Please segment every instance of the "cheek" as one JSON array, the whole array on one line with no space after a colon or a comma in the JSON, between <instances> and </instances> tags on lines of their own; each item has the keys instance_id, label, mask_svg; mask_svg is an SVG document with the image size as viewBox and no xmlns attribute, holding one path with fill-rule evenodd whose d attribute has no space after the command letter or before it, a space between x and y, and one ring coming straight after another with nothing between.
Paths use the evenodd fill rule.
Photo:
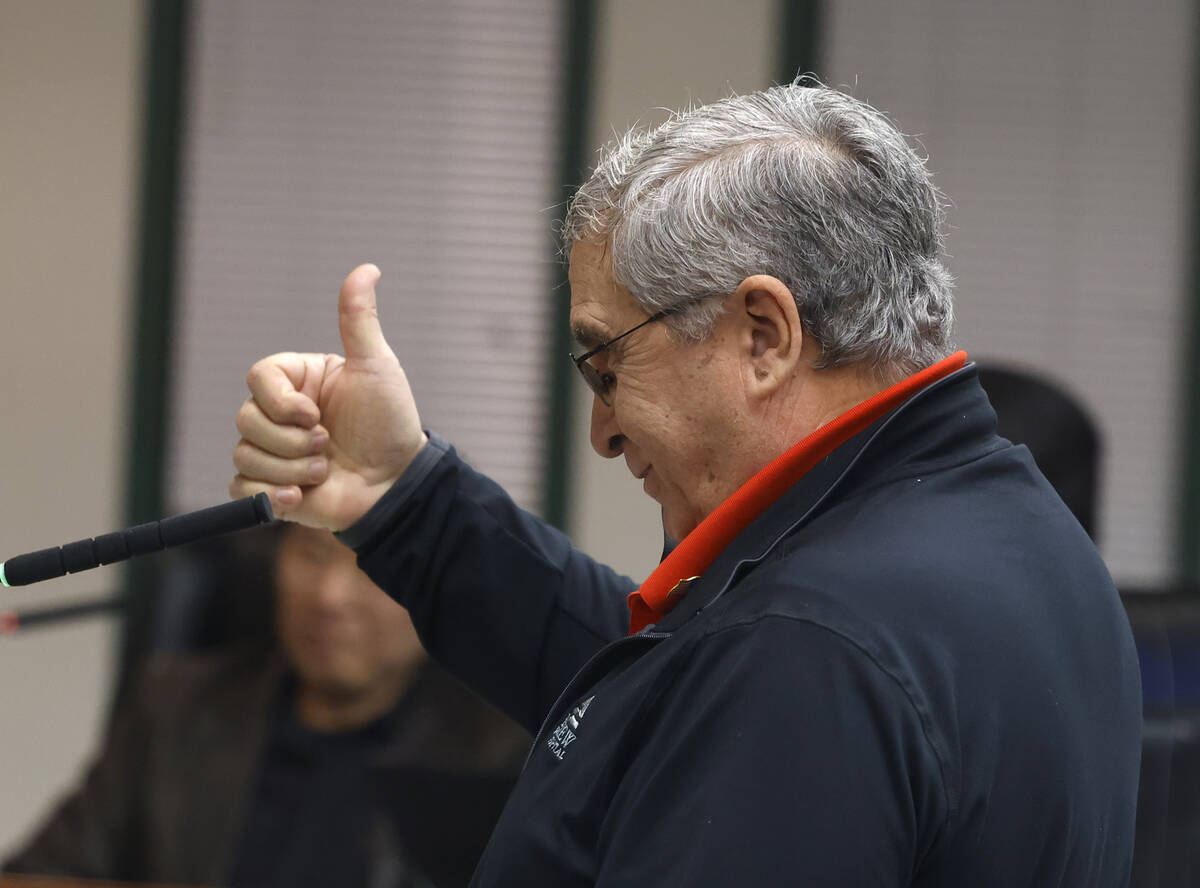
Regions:
<instances>
[{"instance_id":1,"label":"cheek","mask_svg":"<svg viewBox=\"0 0 1200 888\"><path fill-rule=\"evenodd\" d=\"M693 491L699 485L715 479L714 469L719 463L720 449L714 445L715 421L710 407L702 397L698 399L679 399L674 407L654 410L648 419L649 430L675 481Z\"/></svg>"},{"instance_id":2,"label":"cheek","mask_svg":"<svg viewBox=\"0 0 1200 888\"><path fill-rule=\"evenodd\" d=\"M717 433L720 420L706 404L695 404L692 411L668 418L667 433L663 440L663 452L659 458L664 469L663 480L668 487L667 494L681 514L681 520L694 524L712 512L733 490L726 489L732 455ZM663 503L669 507L673 505L670 501Z\"/></svg>"},{"instance_id":3,"label":"cheek","mask_svg":"<svg viewBox=\"0 0 1200 888\"><path fill-rule=\"evenodd\" d=\"M302 629L305 621L300 604L295 595L285 594L281 591L276 596L274 623L278 637L285 641L295 638L296 634Z\"/></svg>"},{"instance_id":4,"label":"cheek","mask_svg":"<svg viewBox=\"0 0 1200 888\"><path fill-rule=\"evenodd\" d=\"M632 378L615 407L622 433L653 463L660 468L664 479L691 496L699 493L703 487L718 483L727 436L724 431L731 421L729 406L731 394L727 389L727 376L737 368L728 368L716 354L696 353L681 365L654 368Z\"/></svg>"},{"instance_id":5,"label":"cheek","mask_svg":"<svg viewBox=\"0 0 1200 888\"><path fill-rule=\"evenodd\" d=\"M406 662L416 657L423 656L424 652L408 612L379 589L372 589L373 594L369 605L363 614L365 622L365 638L376 658L389 663Z\"/></svg>"}]
</instances>

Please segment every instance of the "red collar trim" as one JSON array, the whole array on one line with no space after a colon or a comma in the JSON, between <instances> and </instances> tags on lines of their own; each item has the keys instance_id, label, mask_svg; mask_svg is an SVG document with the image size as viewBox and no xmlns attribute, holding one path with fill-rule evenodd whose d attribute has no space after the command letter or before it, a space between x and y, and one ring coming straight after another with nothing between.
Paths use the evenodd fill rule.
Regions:
<instances>
[{"instance_id":1,"label":"red collar trim","mask_svg":"<svg viewBox=\"0 0 1200 888\"><path fill-rule=\"evenodd\" d=\"M967 360L966 352L959 352L876 394L810 434L774 460L752 477L688 534L637 590L629 594L627 601L631 613L630 635L662 619L683 596L670 594L678 588L682 593L745 528L832 451L930 384L962 368Z\"/></svg>"}]
</instances>

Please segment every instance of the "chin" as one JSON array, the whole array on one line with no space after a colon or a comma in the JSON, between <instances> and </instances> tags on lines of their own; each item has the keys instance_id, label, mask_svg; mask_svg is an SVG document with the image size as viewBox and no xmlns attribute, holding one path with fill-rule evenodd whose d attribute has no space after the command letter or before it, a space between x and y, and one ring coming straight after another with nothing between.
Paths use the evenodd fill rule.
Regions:
<instances>
[{"instance_id":1,"label":"chin","mask_svg":"<svg viewBox=\"0 0 1200 888\"><path fill-rule=\"evenodd\" d=\"M680 542L698 526L699 521L689 517L681 517L672 515L671 510L664 508L663 513L663 526L664 532L669 539L676 543Z\"/></svg>"},{"instance_id":2,"label":"chin","mask_svg":"<svg viewBox=\"0 0 1200 888\"><path fill-rule=\"evenodd\" d=\"M360 676L348 670L340 670L325 668L311 669L299 670L303 683L316 693L331 699L347 699L359 696L365 683Z\"/></svg>"}]
</instances>

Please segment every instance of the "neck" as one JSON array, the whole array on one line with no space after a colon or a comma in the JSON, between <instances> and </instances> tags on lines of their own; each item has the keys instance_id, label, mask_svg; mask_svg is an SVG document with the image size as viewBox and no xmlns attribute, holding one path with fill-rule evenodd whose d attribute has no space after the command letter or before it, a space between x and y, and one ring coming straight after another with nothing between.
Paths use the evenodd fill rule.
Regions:
<instances>
[{"instance_id":1,"label":"neck","mask_svg":"<svg viewBox=\"0 0 1200 888\"><path fill-rule=\"evenodd\" d=\"M300 679L294 699L294 712L298 721L308 729L321 733L335 733L353 730L364 726L381 717L391 710L410 688L415 679L420 664L414 664L386 680L379 680L367 688L351 690L320 685Z\"/></svg>"},{"instance_id":2,"label":"neck","mask_svg":"<svg viewBox=\"0 0 1200 888\"><path fill-rule=\"evenodd\" d=\"M878 382L866 385L863 390L872 392L862 399L856 395L848 408L823 421L817 419L823 412L837 410L836 399L826 398L819 406L808 410L797 442L782 451L724 501L679 543L639 588L629 595L628 602L631 612L630 633L637 632L669 611L678 601L677 592L683 592L746 527L817 464L837 448L924 388L962 368L967 358L966 353L960 351L889 387Z\"/></svg>"},{"instance_id":3,"label":"neck","mask_svg":"<svg viewBox=\"0 0 1200 888\"><path fill-rule=\"evenodd\" d=\"M768 404L766 421L758 424L759 428L772 429L772 439L767 446L769 460L789 449L793 444L836 419L852 408L868 400L897 381L880 379L860 365L807 371L792 380L790 385Z\"/></svg>"}]
</instances>

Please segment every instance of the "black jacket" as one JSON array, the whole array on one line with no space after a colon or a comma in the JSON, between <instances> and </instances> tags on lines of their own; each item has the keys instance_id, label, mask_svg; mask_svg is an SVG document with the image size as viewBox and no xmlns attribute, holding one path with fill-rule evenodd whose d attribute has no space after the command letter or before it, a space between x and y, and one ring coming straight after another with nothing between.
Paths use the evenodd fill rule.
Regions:
<instances>
[{"instance_id":1,"label":"black jacket","mask_svg":"<svg viewBox=\"0 0 1200 888\"><path fill-rule=\"evenodd\" d=\"M539 736L475 875L477 885L582 885L1079 886L1125 886L1131 859L1141 731L1139 672L1129 626L1105 567L1086 535L1038 471L1027 451L995 436L994 414L970 366L932 385L830 455L741 534L657 626L625 639L625 595L633 585L570 547L566 539L525 513L437 439L392 491L344 537L359 549L361 566L408 607L429 650Z\"/></svg>"}]
</instances>

